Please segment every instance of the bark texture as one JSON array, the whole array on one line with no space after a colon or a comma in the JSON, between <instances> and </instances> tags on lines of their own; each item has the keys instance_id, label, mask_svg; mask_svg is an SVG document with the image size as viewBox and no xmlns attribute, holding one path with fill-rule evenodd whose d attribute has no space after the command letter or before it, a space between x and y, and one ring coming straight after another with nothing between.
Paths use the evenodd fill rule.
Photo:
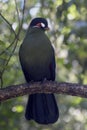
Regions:
<instances>
[{"instance_id":1,"label":"bark texture","mask_svg":"<svg viewBox=\"0 0 87 130\"><path fill-rule=\"evenodd\" d=\"M75 96L87 98L87 85L82 85L77 83L73 83L59 82L53 81L55 82L51 81L45 81L43 82L33 82L28 84L28 83L16 85L9 86L5 88L1 89L0 90L0 102L4 101L8 99L14 98L20 96L26 95L27 94L42 93L52 93L65 94Z\"/></svg>"}]
</instances>

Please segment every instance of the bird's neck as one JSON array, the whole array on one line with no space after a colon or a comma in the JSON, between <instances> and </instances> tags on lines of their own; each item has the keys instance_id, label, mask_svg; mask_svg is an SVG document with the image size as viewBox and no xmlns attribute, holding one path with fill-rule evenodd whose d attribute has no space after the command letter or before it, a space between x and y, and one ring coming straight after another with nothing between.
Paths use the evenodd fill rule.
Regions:
<instances>
[{"instance_id":1,"label":"bird's neck","mask_svg":"<svg viewBox=\"0 0 87 130\"><path fill-rule=\"evenodd\" d=\"M33 26L35 27L30 27L28 30L29 33L36 33L40 32L40 33L45 31L41 28L37 27Z\"/></svg>"},{"instance_id":2,"label":"bird's neck","mask_svg":"<svg viewBox=\"0 0 87 130\"><path fill-rule=\"evenodd\" d=\"M36 25L36 26L31 27L33 28L40 28L40 27Z\"/></svg>"}]
</instances>

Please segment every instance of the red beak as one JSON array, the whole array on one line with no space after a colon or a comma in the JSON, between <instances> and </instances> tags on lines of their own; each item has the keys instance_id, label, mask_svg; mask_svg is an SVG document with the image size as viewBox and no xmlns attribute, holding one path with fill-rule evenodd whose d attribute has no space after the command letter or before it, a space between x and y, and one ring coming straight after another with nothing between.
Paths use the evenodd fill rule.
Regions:
<instances>
[{"instance_id":1,"label":"red beak","mask_svg":"<svg viewBox=\"0 0 87 130\"><path fill-rule=\"evenodd\" d=\"M47 31L51 29L48 27L46 27L45 30L47 30Z\"/></svg>"}]
</instances>

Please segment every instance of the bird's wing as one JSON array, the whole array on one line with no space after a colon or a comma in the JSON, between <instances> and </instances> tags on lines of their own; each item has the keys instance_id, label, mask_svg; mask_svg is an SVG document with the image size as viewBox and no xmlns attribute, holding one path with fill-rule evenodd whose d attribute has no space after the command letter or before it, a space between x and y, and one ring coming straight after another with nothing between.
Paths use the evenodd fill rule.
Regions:
<instances>
[{"instance_id":1,"label":"bird's wing","mask_svg":"<svg viewBox=\"0 0 87 130\"><path fill-rule=\"evenodd\" d=\"M51 79L52 80L54 81L55 79L55 70L56 66L55 59L55 55L53 54L52 60L50 64L50 67Z\"/></svg>"}]
</instances>

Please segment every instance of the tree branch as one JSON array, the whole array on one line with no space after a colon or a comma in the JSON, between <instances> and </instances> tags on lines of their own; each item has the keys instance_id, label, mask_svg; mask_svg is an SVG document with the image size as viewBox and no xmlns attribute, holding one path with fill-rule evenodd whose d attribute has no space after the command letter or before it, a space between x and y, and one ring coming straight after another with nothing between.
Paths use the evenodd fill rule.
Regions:
<instances>
[{"instance_id":1,"label":"tree branch","mask_svg":"<svg viewBox=\"0 0 87 130\"><path fill-rule=\"evenodd\" d=\"M14 34L16 38L17 36L17 35L13 28L12 29L12 25L0 12L0 15L2 18L8 25Z\"/></svg>"},{"instance_id":2,"label":"tree branch","mask_svg":"<svg viewBox=\"0 0 87 130\"><path fill-rule=\"evenodd\" d=\"M8 57L5 61L5 64L3 64L3 67L0 73L0 81L1 87L0 85L1 89L3 86L3 75L7 67L6 67L8 64L12 56L13 55L18 43L20 34L22 30L23 21L24 21L25 6L26 0L23 0L22 16L21 21L20 22L19 12L17 4L17 0L15 0L15 3L17 15L19 24L19 27L17 32L17 34L13 28L11 23L0 13L0 16L8 26L12 32L13 32L15 37L14 38L10 45L1 52L0 51L0 55L1 55L5 54L6 56L6 52L9 51L10 47L11 49L11 50Z\"/></svg>"},{"instance_id":3,"label":"tree branch","mask_svg":"<svg viewBox=\"0 0 87 130\"><path fill-rule=\"evenodd\" d=\"M59 83L55 81L54 82L52 81L46 81L42 82L33 82L28 84L28 83L18 85L14 85L6 87L7 88L0 89L0 100L1 102L6 100L9 99L16 97L21 96L28 94L41 93L55 93L62 94L66 94L74 96L82 97L87 98L87 85L83 85L74 83L69 83L63 82Z\"/></svg>"}]
</instances>

